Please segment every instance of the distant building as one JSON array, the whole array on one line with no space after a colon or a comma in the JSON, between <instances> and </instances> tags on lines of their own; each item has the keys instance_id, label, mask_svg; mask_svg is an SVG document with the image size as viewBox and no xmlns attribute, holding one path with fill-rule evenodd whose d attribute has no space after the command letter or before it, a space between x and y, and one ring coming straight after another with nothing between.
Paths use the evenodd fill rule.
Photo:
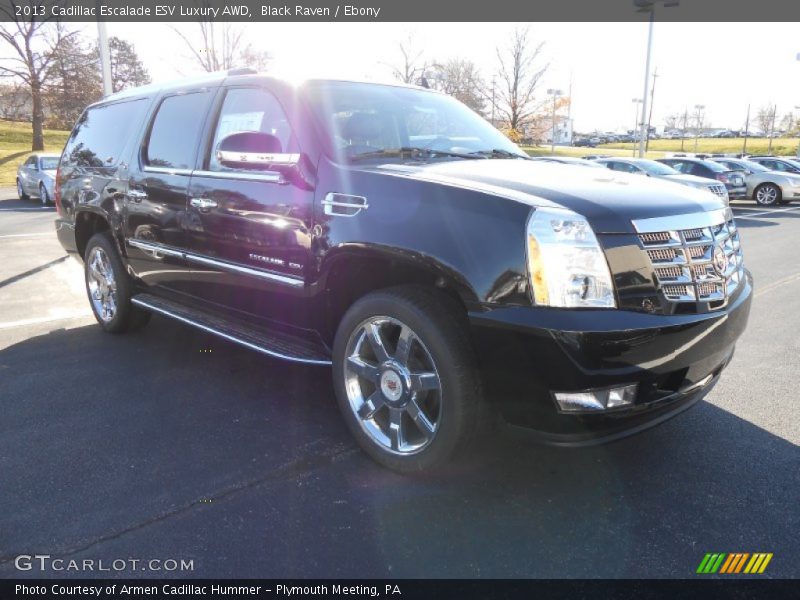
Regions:
<instances>
[{"instance_id":1,"label":"distant building","mask_svg":"<svg viewBox=\"0 0 800 600\"><path fill-rule=\"evenodd\" d=\"M573 119L561 118L556 121L555 136L555 144L564 145L571 145L573 140ZM544 138L547 143L553 143L552 139L553 135L552 122L549 127L544 132Z\"/></svg>"}]
</instances>

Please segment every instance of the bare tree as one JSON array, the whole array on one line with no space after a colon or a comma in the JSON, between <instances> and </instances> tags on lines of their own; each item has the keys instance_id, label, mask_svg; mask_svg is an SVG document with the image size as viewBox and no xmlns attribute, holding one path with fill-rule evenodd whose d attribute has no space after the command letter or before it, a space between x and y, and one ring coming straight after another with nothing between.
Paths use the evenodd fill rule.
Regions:
<instances>
[{"instance_id":1,"label":"bare tree","mask_svg":"<svg viewBox=\"0 0 800 600\"><path fill-rule=\"evenodd\" d=\"M682 118L682 115L679 113L675 113L667 116L664 121L665 126L665 130L672 130L679 129Z\"/></svg>"},{"instance_id":2,"label":"bare tree","mask_svg":"<svg viewBox=\"0 0 800 600\"><path fill-rule=\"evenodd\" d=\"M17 6L37 7L42 3L31 0L21 2L13 0L6 5L0 7L0 20L8 21L0 26L0 39L4 40L13 50L10 56L0 59L0 76L23 82L29 90L31 99L32 151L44 150L43 129L44 125L43 92L50 76L50 67L55 54L64 42L77 35L77 31L67 31L62 24L57 22L49 23L47 17L25 17L31 20L22 21L17 15ZM30 10L27 14L36 14L36 10Z\"/></svg>"},{"instance_id":3,"label":"bare tree","mask_svg":"<svg viewBox=\"0 0 800 600\"><path fill-rule=\"evenodd\" d=\"M200 32L200 41L191 38L183 31L174 26L173 29L189 48L191 56L202 69L208 72L226 70L237 67L251 66L262 71L270 61L270 55L266 52L255 50L252 45L245 41L243 27L228 23L197 22Z\"/></svg>"},{"instance_id":4,"label":"bare tree","mask_svg":"<svg viewBox=\"0 0 800 600\"><path fill-rule=\"evenodd\" d=\"M517 132L523 131L547 105L547 100L539 101L536 96L537 87L549 64L539 64L544 43L535 44L530 40L529 28L518 28L514 32L509 46L504 50L496 49L498 61L497 85L497 111L507 123L510 130Z\"/></svg>"},{"instance_id":5,"label":"bare tree","mask_svg":"<svg viewBox=\"0 0 800 600\"><path fill-rule=\"evenodd\" d=\"M475 63L466 59L451 59L441 63L439 67L434 67L435 72L432 77L425 77L431 86L440 91L453 96L479 114L484 114L487 100L484 92L485 84Z\"/></svg>"},{"instance_id":6,"label":"bare tree","mask_svg":"<svg viewBox=\"0 0 800 600\"><path fill-rule=\"evenodd\" d=\"M695 107L694 111L690 116L694 131L696 136L700 134L706 125L706 119L705 108L701 106L702 107Z\"/></svg>"},{"instance_id":7,"label":"bare tree","mask_svg":"<svg viewBox=\"0 0 800 600\"><path fill-rule=\"evenodd\" d=\"M766 134L771 134L776 113L776 105L767 106L762 106L758 112L755 119L760 131Z\"/></svg>"},{"instance_id":8,"label":"bare tree","mask_svg":"<svg viewBox=\"0 0 800 600\"><path fill-rule=\"evenodd\" d=\"M419 45L413 33L409 33L406 38L398 43L400 54L400 61L396 64L387 64L391 68L394 77L404 83L417 85L421 84L426 72L435 65L428 62L424 59L424 50Z\"/></svg>"}]
</instances>

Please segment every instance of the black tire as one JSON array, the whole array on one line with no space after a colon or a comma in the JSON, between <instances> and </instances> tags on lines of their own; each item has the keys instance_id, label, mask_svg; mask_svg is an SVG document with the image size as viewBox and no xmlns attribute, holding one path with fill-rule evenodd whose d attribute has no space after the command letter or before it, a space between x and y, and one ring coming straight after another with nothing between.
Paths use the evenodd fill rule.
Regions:
<instances>
[{"instance_id":1,"label":"black tire","mask_svg":"<svg viewBox=\"0 0 800 600\"><path fill-rule=\"evenodd\" d=\"M758 186L754 191L754 198L757 204L761 206L774 206L778 204L782 204L782 192L779 186L771 183L765 183Z\"/></svg>"},{"instance_id":2,"label":"black tire","mask_svg":"<svg viewBox=\"0 0 800 600\"><path fill-rule=\"evenodd\" d=\"M49 196L46 189L44 185L40 184L39 187L39 196L42 206L49 206L51 203Z\"/></svg>"},{"instance_id":3,"label":"black tire","mask_svg":"<svg viewBox=\"0 0 800 600\"><path fill-rule=\"evenodd\" d=\"M21 183L19 179L17 179L16 182L18 197L21 200L25 201L29 199L28 195L24 193Z\"/></svg>"},{"instance_id":4,"label":"black tire","mask_svg":"<svg viewBox=\"0 0 800 600\"><path fill-rule=\"evenodd\" d=\"M120 333L137 329L146 325L152 315L148 312L134 307L130 301L134 290L133 282L125 269L112 238L108 232L101 232L92 236L87 244L84 255L84 261L85 283L88 297L92 311L98 323L108 333ZM116 310L111 318L105 319L100 315L97 308L90 289L90 259L95 248L99 248L107 259L116 284Z\"/></svg>"},{"instance_id":5,"label":"black tire","mask_svg":"<svg viewBox=\"0 0 800 600\"><path fill-rule=\"evenodd\" d=\"M463 452L474 438L481 418L483 403L475 356L467 332L466 319L461 317L463 310L455 301L437 290L416 286L402 286L371 293L361 298L350 307L339 324L333 348L333 378L338 403L347 425L361 447L379 464L401 473L415 473L432 470L443 465L457 453ZM365 322L374 317L387 317L410 328L421 347L432 360L441 387L434 392L437 396L437 428L425 447L410 454L400 454L381 444L366 431L348 396L345 363L349 347ZM375 386L375 393L380 393L379 387ZM394 357L398 353L395 345Z\"/></svg>"}]
</instances>

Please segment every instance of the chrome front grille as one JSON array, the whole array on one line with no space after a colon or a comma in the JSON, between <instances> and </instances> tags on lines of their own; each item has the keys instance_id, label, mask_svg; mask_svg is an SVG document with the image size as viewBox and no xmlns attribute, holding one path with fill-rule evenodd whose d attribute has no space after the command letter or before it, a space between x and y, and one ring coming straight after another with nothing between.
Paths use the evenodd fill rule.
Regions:
<instances>
[{"instance_id":1,"label":"chrome front grille","mask_svg":"<svg viewBox=\"0 0 800 600\"><path fill-rule=\"evenodd\" d=\"M637 232L641 246L650 259L658 288L668 302L708 302L711 308L722 308L744 279L744 269L739 234L731 211L727 208L709 212L634 221L633 225Z\"/></svg>"},{"instance_id":2,"label":"chrome front grille","mask_svg":"<svg viewBox=\"0 0 800 600\"><path fill-rule=\"evenodd\" d=\"M709 186L709 190L713 193L723 198L726 194L726 187L721 184L713 184Z\"/></svg>"}]
</instances>

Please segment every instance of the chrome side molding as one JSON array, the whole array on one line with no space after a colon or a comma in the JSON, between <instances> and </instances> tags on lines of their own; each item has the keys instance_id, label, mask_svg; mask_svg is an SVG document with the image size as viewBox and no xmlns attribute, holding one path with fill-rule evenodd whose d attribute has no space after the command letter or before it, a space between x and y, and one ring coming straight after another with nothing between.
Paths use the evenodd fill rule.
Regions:
<instances>
[{"instance_id":1,"label":"chrome side molding","mask_svg":"<svg viewBox=\"0 0 800 600\"><path fill-rule=\"evenodd\" d=\"M181 258L188 261L219 269L224 271L246 275L276 282L298 288L304 286L304 279L270 272L233 263L229 263L201 255L173 248L167 247L157 243L134 238L127 240L128 245L135 247L149 253L157 259L160 255Z\"/></svg>"}]
</instances>

